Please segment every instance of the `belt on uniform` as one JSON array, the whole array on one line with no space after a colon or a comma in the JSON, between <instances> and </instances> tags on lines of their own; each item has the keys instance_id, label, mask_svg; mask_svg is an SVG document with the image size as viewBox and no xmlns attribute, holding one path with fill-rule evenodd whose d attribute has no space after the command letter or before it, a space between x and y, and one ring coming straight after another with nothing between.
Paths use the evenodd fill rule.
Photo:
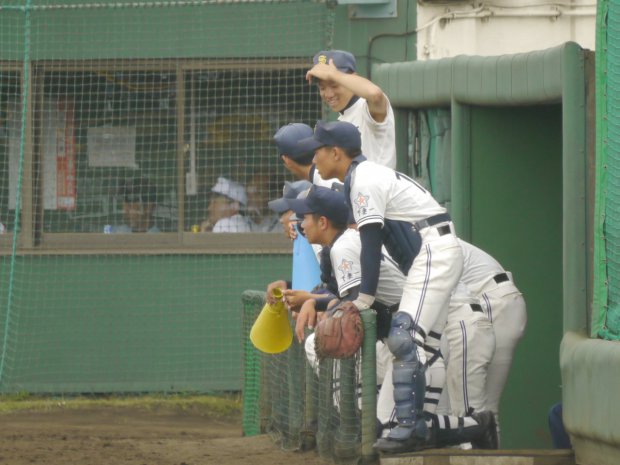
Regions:
<instances>
[{"instance_id":1,"label":"belt on uniform","mask_svg":"<svg viewBox=\"0 0 620 465\"><path fill-rule=\"evenodd\" d=\"M399 303L391 305L388 305L381 302L375 300L371 306L371 308L378 312L393 313L397 311L399 306Z\"/></svg>"},{"instance_id":2,"label":"belt on uniform","mask_svg":"<svg viewBox=\"0 0 620 465\"><path fill-rule=\"evenodd\" d=\"M471 306L472 311L477 312L483 312L482 306L478 304L473 303L469 305Z\"/></svg>"},{"instance_id":3,"label":"belt on uniform","mask_svg":"<svg viewBox=\"0 0 620 465\"><path fill-rule=\"evenodd\" d=\"M497 284L504 282L509 281L509 276L506 274L508 273L501 273L494 276L493 279Z\"/></svg>"},{"instance_id":4,"label":"belt on uniform","mask_svg":"<svg viewBox=\"0 0 620 465\"><path fill-rule=\"evenodd\" d=\"M451 221L450 215L446 213L435 215L419 221L412 224L414 228L419 231L425 228L434 226L438 224L446 222Z\"/></svg>"}]
</instances>

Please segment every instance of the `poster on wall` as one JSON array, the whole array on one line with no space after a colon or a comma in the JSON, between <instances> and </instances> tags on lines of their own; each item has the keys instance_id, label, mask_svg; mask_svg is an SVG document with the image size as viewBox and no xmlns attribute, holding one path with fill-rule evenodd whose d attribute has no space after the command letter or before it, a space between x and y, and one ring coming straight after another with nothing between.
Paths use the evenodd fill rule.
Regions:
<instances>
[{"instance_id":1,"label":"poster on wall","mask_svg":"<svg viewBox=\"0 0 620 465\"><path fill-rule=\"evenodd\" d=\"M135 159L136 128L129 126L103 126L88 128L87 136L88 156L88 163L90 167L113 167L138 168Z\"/></svg>"},{"instance_id":2,"label":"poster on wall","mask_svg":"<svg viewBox=\"0 0 620 465\"><path fill-rule=\"evenodd\" d=\"M58 119L58 125L56 131L56 208L60 210L75 210L77 193L76 190L76 170L75 163L76 159L75 146L75 136L74 105L72 101L65 99L57 101L56 108Z\"/></svg>"},{"instance_id":3,"label":"poster on wall","mask_svg":"<svg viewBox=\"0 0 620 465\"><path fill-rule=\"evenodd\" d=\"M19 169L20 148L21 128L21 114L19 101L7 102L6 108L7 114L8 153L9 157L9 209L15 210L16 206L16 194L18 185Z\"/></svg>"}]
</instances>

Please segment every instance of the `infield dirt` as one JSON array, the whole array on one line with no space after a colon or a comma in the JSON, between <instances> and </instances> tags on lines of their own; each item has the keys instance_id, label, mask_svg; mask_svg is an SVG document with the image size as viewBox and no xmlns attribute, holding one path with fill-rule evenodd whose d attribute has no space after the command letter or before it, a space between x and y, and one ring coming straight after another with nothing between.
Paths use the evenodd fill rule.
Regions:
<instances>
[{"instance_id":1,"label":"infield dirt","mask_svg":"<svg viewBox=\"0 0 620 465\"><path fill-rule=\"evenodd\" d=\"M207 464L220 465L325 465L329 463L323 460L313 451L303 453L282 451L266 436L242 437L240 415L213 417L196 412L148 411L134 408L99 407L77 410L58 410L47 412L30 412L26 411L0 414L0 464L19 465L199 465Z\"/></svg>"}]
</instances>

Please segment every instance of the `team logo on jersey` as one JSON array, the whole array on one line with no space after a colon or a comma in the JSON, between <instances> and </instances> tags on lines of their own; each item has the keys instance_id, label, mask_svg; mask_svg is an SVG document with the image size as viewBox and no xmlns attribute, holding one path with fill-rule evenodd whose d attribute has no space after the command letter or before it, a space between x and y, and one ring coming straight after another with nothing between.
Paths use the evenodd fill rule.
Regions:
<instances>
[{"instance_id":1,"label":"team logo on jersey","mask_svg":"<svg viewBox=\"0 0 620 465\"><path fill-rule=\"evenodd\" d=\"M369 196L365 195L359 192L354 200L355 205L356 205L358 216L362 216L366 214L368 211L368 204Z\"/></svg>"},{"instance_id":2,"label":"team logo on jersey","mask_svg":"<svg viewBox=\"0 0 620 465\"><path fill-rule=\"evenodd\" d=\"M325 64L327 64L327 56L325 55L319 55L318 60L317 58L318 63Z\"/></svg>"},{"instance_id":3,"label":"team logo on jersey","mask_svg":"<svg viewBox=\"0 0 620 465\"><path fill-rule=\"evenodd\" d=\"M342 279L350 279L353 275L353 261L342 259L341 263L338 267L338 269L341 273Z\"/></svg>"}]
</instances>

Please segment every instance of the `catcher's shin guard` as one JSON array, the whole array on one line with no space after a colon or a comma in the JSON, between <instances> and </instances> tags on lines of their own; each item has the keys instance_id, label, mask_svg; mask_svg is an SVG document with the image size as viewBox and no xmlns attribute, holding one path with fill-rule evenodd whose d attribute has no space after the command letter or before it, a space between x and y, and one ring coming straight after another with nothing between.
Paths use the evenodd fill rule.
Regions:
<instances>
[{"instance_id":1,"label":"catcher's shin guard","mask_svg":"<svg viewBox=\"0 0 620 465\"><path fill-rule=\"evenodd\" d=\"M422 346L424 340L416 340L415 333L415 326L413 320L409 314L404 312L397 312L393 318L390 332L387 342L388 347L394 356L392 377L393 377L395 407L398 426L390 431L388 439L399 441L409 440L415 437L423 441L427 439L428 432L423 411L424 406L426 383L425 368L418 355L418 346Z\"/></svg>"}]
</instances>

